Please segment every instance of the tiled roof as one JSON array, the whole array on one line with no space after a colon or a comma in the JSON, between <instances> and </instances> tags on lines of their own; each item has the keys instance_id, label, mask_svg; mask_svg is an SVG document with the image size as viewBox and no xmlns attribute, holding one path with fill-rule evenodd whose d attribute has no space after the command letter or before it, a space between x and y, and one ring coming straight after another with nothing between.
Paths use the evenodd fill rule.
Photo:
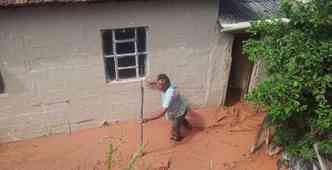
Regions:
<instances>
[{"instance_id":1,"label":"tiled roof","mask_svg":"<svg viewBox=\"0 0 332 170\"><path fill-rule=\"evenodd\" d=\"M20 6L24 6L40 4L55 3L66 3L83 2L87 2L102 1L100 0L0 0L0 7Z\"/></svg>"},{"instance_id":2,"label":"tiled roof","mask_svg":"<svg viewBox=\"0 0 332 170\"><path fill-rule=\"evenodd\" d=\"M278 0L220 0L219 13L219 18L222 23L235 23L248 21L255 20L261 17L270 17L275 15L278 13L280 6L280 1Z\"/></svg>"}]
</instances>

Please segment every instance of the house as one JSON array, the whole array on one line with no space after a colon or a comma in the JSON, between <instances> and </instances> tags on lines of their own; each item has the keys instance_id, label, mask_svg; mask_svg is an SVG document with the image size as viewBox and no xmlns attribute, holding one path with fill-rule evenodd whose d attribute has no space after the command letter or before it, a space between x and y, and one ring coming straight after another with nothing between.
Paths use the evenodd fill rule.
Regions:
<instances>
[{"instance_id":1,"label":"house","mask_svg":"<svg viewBox=\"0 0 332 170\"><path fill-rule=\"evenodd\" d=\"M223 12L241 14L243 10L237 11L224 11L226 5L247 4L251 2L257 5L265 1L257 0L238 1L234 0L207 0L201 1L175 0L48 0L0 0L0 143L46 135L61 133L70 133L82 128L96 127L104 120L124 120L138 117L140 110L140 82L146 77L154 77L160 73L167 73L194 107L225 104L228 87L247 89L249 78L239 84L247 84L246 88L238 86L232 78L236 71L231 72L233 54L239 55L239 46L233 47L237 42L237 34L232 31L221 32L223 26L220 21L226 21ZM159 93L146 88L144 96L144 112L148 114L159 108ZM247 68L246 76L250 76L251 69ZM267 0L273 2L278 2L273 0Z\"/></svg>"}]
</instances>

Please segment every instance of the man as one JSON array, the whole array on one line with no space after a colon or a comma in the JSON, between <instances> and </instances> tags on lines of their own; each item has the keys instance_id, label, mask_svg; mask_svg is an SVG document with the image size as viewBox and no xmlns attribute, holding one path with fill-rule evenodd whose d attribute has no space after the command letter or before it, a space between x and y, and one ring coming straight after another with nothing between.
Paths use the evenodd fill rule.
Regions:
<instances>
[{"instance_id":1,"label":"man","mask_svg":"<svg viewBox=\"0 0 332 170\"><path fill-rule=\"evenodd\" d=\"M151 118L147 118L143 120L143 124L149 121L158 119L164 116L165 115L168 120L172 121L172 131L171 140L177 141L181 141L183 137L180 130L182 125L183 126L190 130L192 128L190 124L185 117L189 109L189 108L184 98L177 92L176 87L175 85L171 84L170 80L166 74L159 74L156 81L147 81L147 82L150 86L150 87L158 89L161 93L161 97L162 111L157 115Z\"/></svg>"}]
</instances>

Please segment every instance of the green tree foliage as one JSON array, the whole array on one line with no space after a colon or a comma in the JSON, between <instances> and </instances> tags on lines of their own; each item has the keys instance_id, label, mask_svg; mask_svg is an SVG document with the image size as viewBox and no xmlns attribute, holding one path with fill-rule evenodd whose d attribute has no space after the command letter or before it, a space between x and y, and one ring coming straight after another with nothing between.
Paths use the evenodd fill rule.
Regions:
<instances>
[{"instance_id":1,"label":"green tree foliage","mask_svg":"<svg viewBox=\"0 0 332 170\"><path fill-rule=\"evenodd\" d=\"M244 44L244 50L251 61L262 60L267 72L267 78L262 81L247 97L248 100L256 103L264 108L264 109L272 119L272 125L277 127L275 139L275 142L283 146L291 154L302 157L306 159L314 159L314 154L313 143L320 142L324 148L324 154L332 154L332 144L330 135L332 134L332 109L331 104L332 82L332 0L312 0L306 3L299 2L294 0L282 1L281 13L290 20L287 24L279 19L274 19L255 22L249 30L253 36Z\"/></svg>"}]
</instances>

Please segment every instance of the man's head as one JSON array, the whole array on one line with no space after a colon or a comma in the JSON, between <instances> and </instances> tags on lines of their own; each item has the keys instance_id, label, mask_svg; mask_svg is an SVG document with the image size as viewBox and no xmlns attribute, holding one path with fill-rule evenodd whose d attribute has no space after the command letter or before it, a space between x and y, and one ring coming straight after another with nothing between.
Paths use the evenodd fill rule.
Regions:
<instances>
[{"instance_id":1,"label":"man's head","mask_svg":"<svg viewBox=\"0 0 332 170\"><path fill-rule=\"evenodd\" d=\"M166 74L159 74L157 77L157 88L161 91L166 91L170 85L171 84L169 78Z\"/></svg>"}]
</instances>

